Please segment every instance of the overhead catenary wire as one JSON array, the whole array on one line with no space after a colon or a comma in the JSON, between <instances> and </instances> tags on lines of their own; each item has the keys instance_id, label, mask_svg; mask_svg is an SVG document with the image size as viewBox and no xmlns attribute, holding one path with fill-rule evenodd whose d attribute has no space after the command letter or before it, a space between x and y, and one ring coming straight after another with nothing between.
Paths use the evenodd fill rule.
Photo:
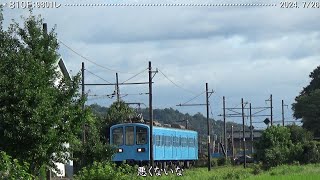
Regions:
<instances>
[{"instance_id":1,"label":"overhead catenary wire","mask_svg":"<svg viewBox=\"0 0 320 180\"><path fill-rule=\"evenodd\" d=\"M184 105L188 103L197 98L207 92L205 91L203 91L203 92L197 95L186 102L180 105Z\"/></svg>"},{"instance_id":2,"label":"overhead catenary wire","mask_svg":"<svg viewBox=\"0 0 320 180\"><path fill-rule=\"evenodd\" d=\"M93 61L79 53L73 49L69 46L65 44L65 43L58 39L59 42L68 49L80 57L88 61L97 66L99 66L99 67L109 71L114 72L126 74L136 74L131 72L126 72L113 69L99 64Z\"/></svg>"},{"instance_id":3,"label":"overhead catenary wire","mask_svg":"<svg viewBox=\"0 0 320 180\"><path fill-rule=\"evenodd\" d=\"M136 77L141 74L147 70L149 69L148 68L144 69L131 77L124 81L124 82L118 84L125 84L123 83L127 82L132 79Z\"/></svg>"},{"instance_id":4,"label":"overhead catenary wire","mask_svg":"<svg viewBox=\"0 0 320 180\"><path fill-rule=\"evenodd\" d=\"M169 81L174 85L179 88L184 90L185 91L195 95L196 93L179 85L173 81L169 78L168 77L168 76L163 73L160 69L157 70Z\"/></svg>"},{"instance_id":5,"label":"overhead catenary wire","mask_svg":"<svg viewBox=\"0 0 320 180\"><path fill-rule=\"evenodd\" d=\"M108 81L105 79L101 77L90 71L86 69L84 70L86 71L93 75L106 82L112 84L110 81Z\"/></svg>"}]
</instances>

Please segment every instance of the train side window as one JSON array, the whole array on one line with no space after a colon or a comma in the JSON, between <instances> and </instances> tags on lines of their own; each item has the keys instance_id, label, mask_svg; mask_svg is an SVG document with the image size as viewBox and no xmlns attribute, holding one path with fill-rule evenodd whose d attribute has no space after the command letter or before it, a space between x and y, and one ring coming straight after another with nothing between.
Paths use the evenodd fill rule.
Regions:
<instances>
[{"instance_id":1,"label":"train side window","mask_svg":"<svg viewBox=\"0 0 320 180\"><path fill-rule=\"evenodd\" d=\"M113 129L112 134L113 138L112 136L112 143L115 145L120 146L118 145L123 145L123 129L122 127L118 127L118 128Z\"/></svg>"},{"instance_id":2,"label":"train side window","mask_svg":"<svg viewBox=\"0 0 320 180\"><path fill-rule=\"evenodd\" d=\"M165 146L168 146L169 145L169 141L168 143L169 140L169 137L167 136L165 136Z\"/></svg>"},{"instance_id":3,"label":"train side window","mask_svg":"<svg viewBox=\"0 0 320 180\"><path fill-rule=\"evenodd\" d=\"M129 126L125 128L125 135L126 133L125 138L126 138L125 140L125 144L128 145L134 145L134 128L133 126Z\"/></svg>"},{"instance_id":4,"label":"train side window","mask_svg":"<svg viewBox=\"0 0 320 180\"><path fill-rule=\"evenodd\" d=\"M156 143L156 137L157 136L153 135L153 145L157 144Z\"/></svg>"},{"instance_id":5,"label":"train side window","mask_svg":"<svg viewBox=\"0 0 320 180\"><path fill-rule=\"evenodd\" d=\"M187 139L184 137L182 137L181 140L181 145L182 147L186 147L187 145Z\"/></svg>"},{"instance_id":6,"label":"train side window","mask_svg":"<svg viewBox=\"0 0 320 180\"><path fill-rule=\"evenodd\" d=\"M147 128L137 126L136 129L136 144L139 145L146 144L147 142Z\"/></svg>"},{"instance_id":7,"label":"train side window","mask_svg":"<svg viewBox=\"0 0 320 180\"><path fill-rule=\"evenodd\" d=\"M174 146L177 147L179 146L179 137L174 137Z\"/></svg>"},{"instance_id":8,"label":"train side window","mask_svg":"<svg viewBox=\"0 0 320 180\"><path fill-rule=\"evenodd\" d=\"M162 135L161 142L161 146L165 146L166 140L165 142L165 137L166 136Z\"/></svg>"},{"instance_id":9,"label":"train side window","mask_svg":"<svg viewBox=\"0 0 320 180\"><path fill-rule=\"evenodd\" d=\"M161 140L159 135L156 135L156 146L160 146L161 144Z\"/></svg>"},{"instance_id":10,"label":"train side window","mask_svg":"<svg viewBox=\"0 0 320 180\"><path fill-rule=\"evenodd\" d=\"M193 138L189 138L189 147L194 147L194 139Z\"/></svg>"}]
</instances>

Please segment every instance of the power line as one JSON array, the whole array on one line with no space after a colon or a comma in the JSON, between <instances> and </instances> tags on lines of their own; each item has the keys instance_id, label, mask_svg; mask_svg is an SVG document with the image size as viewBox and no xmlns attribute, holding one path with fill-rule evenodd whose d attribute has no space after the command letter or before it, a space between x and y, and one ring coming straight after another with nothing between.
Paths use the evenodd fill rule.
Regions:
<instances>
[{"instance_id":1,"label":"power line","mask_svg":"<svg viewBox=\"0 0 320 180\"><path fill-rule=\"evenodd\" d=\"M86 69L85 68L86 71L95 76L106 82L111 84L112 83L108 81L101 77L90 71Z\"/></svg>"},{"instance_id":2,"label":"power line","mask_svg":"<svg viewBox=\"0 0 320 180\"><path fill-rule=\"evenodd\" d=\"M147 70L149 69L147 68L143 70L133 76L121 83L119 84L123 84L128 81L132 79L141 74Z\"/></svg>"},{"instance_id":3,"label":"power line","mask_svg":"<svg viewBox=\"0 0 320 180\"><path fill-rule=\"evenodd\" d=\"M98 66L104 69L109 71L121 73L128 74L135 74L130 72L125 72L109 68L105 66L103 66L87 58L76 51L64 43L60 40L57 40L68 49L77 55L86 60L97 66Z\"/></svg>"},{"instance_id":4,"label":"power line","mask_svg":"<svg viewBox=\"0 0 320 180\"><path fill-rule=\"evenodd\" d=\"M174 85L177 87L182 89L185 90L185 91L195 95L196 93L179 85L171 80L171 79L167 77L169 76L167 76L160 70L158 70L164 77Z\"/></svg>"},{"instance_id":5,"label":"power line","mask_svg":"<svg viewBox=\"0 0 320 180\"><path fill-rule=\"evenodd\" d=\"M192 98L186 102L181 105L183 105L188 103L193 100L197 98L207 92L205 91L200 94Z\"/></svg>"}]
</instances>

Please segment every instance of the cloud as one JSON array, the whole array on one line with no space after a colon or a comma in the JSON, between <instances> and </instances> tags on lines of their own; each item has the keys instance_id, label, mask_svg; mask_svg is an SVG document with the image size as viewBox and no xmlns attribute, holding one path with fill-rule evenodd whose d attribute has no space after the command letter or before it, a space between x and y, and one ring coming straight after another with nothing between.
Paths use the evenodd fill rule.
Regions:
<instances>
[{"instance_id":1,"label":"cloud","mask_svg":"<svg viewBox=\"0 0 320 180\"><path fill-rule=\"evenodd\" d=\"M230 106L236 106L240 101L242 97L256 105L264 105L271 92L277 101L284 99L287 104L291 104L302 88L309 83L308 75L319 63L320 53L318 45L320 41L320 25L318 21L320 15L317 9L285 9L278 7L110 7L106 8L82 7L66 7L58 9L36 9L34 13L41 13L50 27L57 23L58 38L80 54L103 66L121 71L119 77L121 83L147 67L148 61L152 61L153 68L159 68L169 78L184 89L178 88L159 73L154 77L154 107L172 107L193 97L195 95L183 89L191 90L196 94L204 91L206 82L210 83L209 88L215 90L212 100L213 113L216 118L221 111L222 96L226 96ZM61 45L59 52L64 59L68 69L75 73L80 71L82 61L85 62L86 69L111 82L115 82L115 72L106 70L87 61ZM149 87L143 85L139 86L121 86L121 92L129 94L137 94L147 92ZM111 94L115 87L103 87L85 87L95 94ZM148 95L129 95L122 98L132 102L139 101L148 104ZM10 10L6 9L4 13L7 19L16 18L27 12L22 10ZM235 3L235 1L189 1L178 1L184 3ZM133 79L129 82L143 82L148 80L147 71ZM103 81L87 72L85 82L98 83ZM205 108L178 108L185 112L205 112ZM104 98L95 101L105 105L112 103L113 99ZM151 3L165 3L173 1L140 1ZM200 97L194 101L200 103L204 102L204 97ZM80 1L86 4L90 1ZM113 1L119 3L128 1ZM105 1L91 1L100 3ZM280 109L279 104L274 107ZM250 1L238 1L245 3Z\"/></svg>"}]
</instances>

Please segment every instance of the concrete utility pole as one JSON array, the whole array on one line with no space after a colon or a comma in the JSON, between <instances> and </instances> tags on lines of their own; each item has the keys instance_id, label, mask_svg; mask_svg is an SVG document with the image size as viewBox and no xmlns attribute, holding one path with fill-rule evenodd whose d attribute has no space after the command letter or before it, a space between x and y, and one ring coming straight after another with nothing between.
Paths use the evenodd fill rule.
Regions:
<instances>
[{"instance_id":1,"label":"concrete utility pole","mask_svg":"<svg viewBox=\"0 0 320 180\"><path fill-rule=\"evenodd\" d=\"M150 132L149 136L150 140L150 164L152 168L154 167L154 163L153 150L153 118L152 101L152 70L151 61L149 61L149 67L148 65L149 73L149 120ZM152 171L152 174L154 174L154 171Z\"/></svg>"},{"instance_id":2,"label":"concrete utility pole","mask_svg":"<svg viewBox=\"0 0 320 180\"><path fill-rule=\"evenodd\" d=\"M232 124L231 129L231 137L232 151L232 158L234 158L234 136L233 131L234 133L234 128Z\"/></svg>"},{"instance_id":3,"label":"concrete utility pole","mask_svg":"<svg viewBox=\"0 0 320 180\"><path fill-rule=\"evenodd\" d=\"M284 104L284 100L282 100L282 125L285 126L285 122L284 111L284 106L288 106L287 107L289 106Z\"/></svg>"},{"instance_id":4,"label":"concrete utility pole","mask_svg":"<svg viewBox=\"0 0 320 180\"><path fill-rule=\"evenodd\" d=\"M47 23L43 23L43 33L45 37L46 39L47 37ZM46 178L47 180L51 180L51 171L49 168L46 173ZM48 44L45 44L45 51L49 50L48 49ZM45 61L44 59L43 61Z\"/></svg>"},{"instance_id":5,"label":"concrete utility pole","mask_svg":"<svg viewBox=\"0 0 320 180\"><path fill-rule=\"evenodd\" d=\"M242 131L243 129L243 148L244 162L244 168L246 168L246 152L245 137L245 122L244 109L244 105L243 98L241 99L242 109L242 116L243 126Z\"/></svg>"},{"instance_id":6,"label":"concrete utility pole","mask_svg":"<svg viewBox=\"0 0 320 180\"><path fill-rule=\"evenodd\" d=\"M252 124L252 115L251 102L249 105L250 111L249 109L250 117L250 130L251 144L251 154L253 154L253 130L254 128Z\"/></svg>"},{"instance_id":7,"label":"concrete utility pole","mask_svg":"<svg viewBox=\"0 0 320 180\"><path fill-rule=\"evenodd\" d=\"M271 127L273 124L273 111L272 98L272 93L270 96L270 103L271 115L270 119L271 117Z\"/></svg>"},{"instance_id":8,"label":"concrete utility pole","mask_svg":"<svg viewBox=\"0 0 320 180\"><path fill-rule=\"evenodd\" d=\"M224 127L223 131L224 133L224 144L225 156L226 161L227 159L227 144L226 129L226 119L225 104L225 96L223 96L223 113Z\"/></svg>"},{"instance_id":9,"label":"concrete utility pole","mask_svg":"<svg viewBox=\"0 0 320 180\"><path fill-rule=\"evenodd\" d=\"M116 89L117 101L119 104L120 100L120 95L119 84L118 77L118 73L116 73Z\"/></svg>"},{"instance_id":10,"label":"concrete utility pole","mask_svg":"<svg viewBox=\"0 0 320 180\"><path fill-rule=\"evenodd\" d=\"M210 164L211 159L210 142L210 131L209 114L209 97L212 95L213 91L208 92L208 83L206 83L206 103L204 104L187 104L187 103L176 105L179 106L204 106L204 105L206 106L207 114L207 141L208 157L208 171L212 170L211 169L211 162Z\"/></svg>"},{"instance_id":11,"label":"concrete utility pole","mask_svg":"<svg viewBox=\"0 0 320 180\"><path fill-rule=\"evenodd\" d=\"M207 128L208 144L208 171L212 170L211 169L211 161L210 146L210 132L209 117L209 96L208 87L208 83L206 83L206 101L207 117Z\"/></svg>"}]
</instances>

